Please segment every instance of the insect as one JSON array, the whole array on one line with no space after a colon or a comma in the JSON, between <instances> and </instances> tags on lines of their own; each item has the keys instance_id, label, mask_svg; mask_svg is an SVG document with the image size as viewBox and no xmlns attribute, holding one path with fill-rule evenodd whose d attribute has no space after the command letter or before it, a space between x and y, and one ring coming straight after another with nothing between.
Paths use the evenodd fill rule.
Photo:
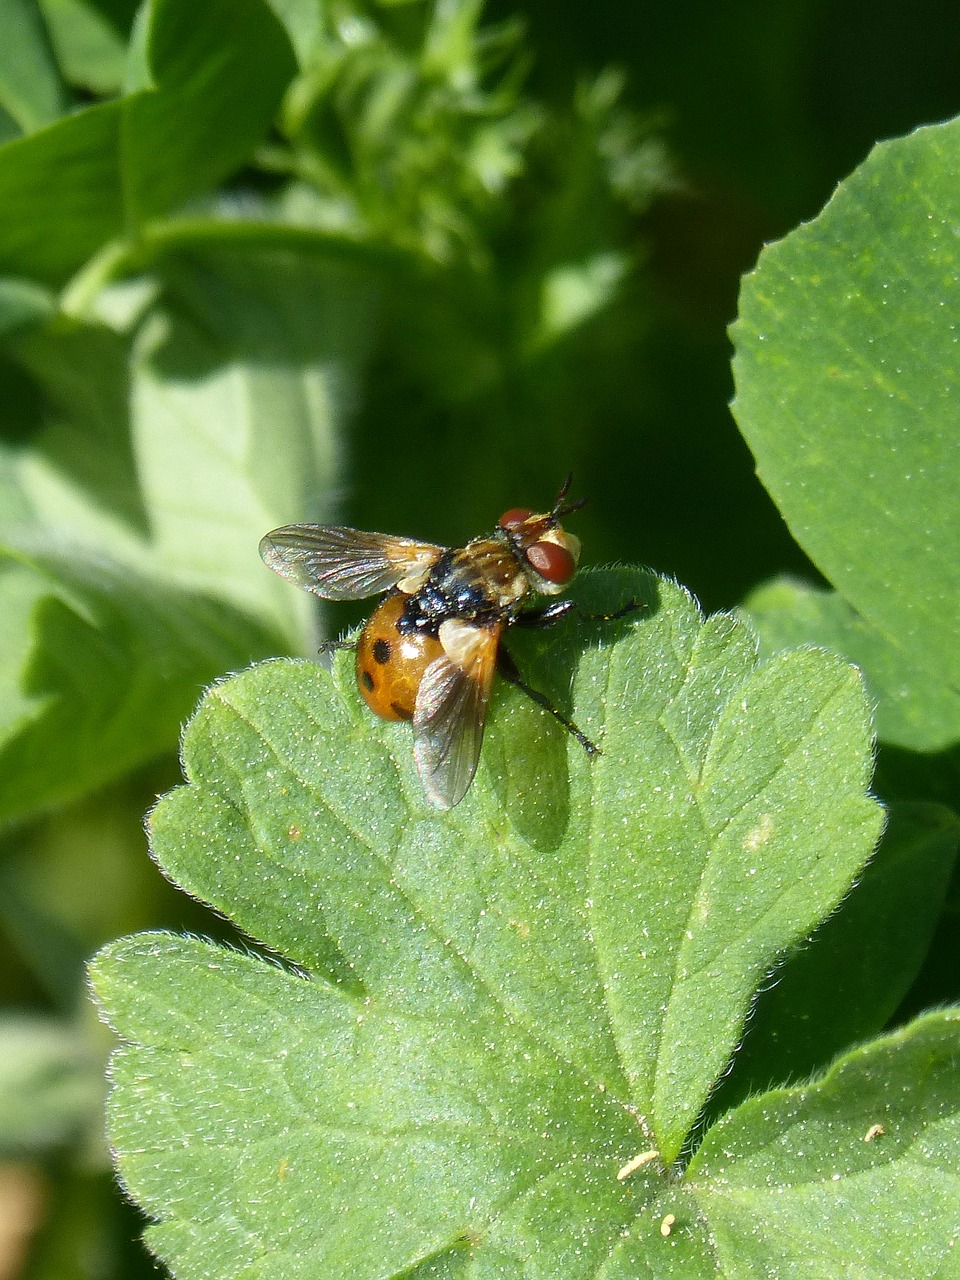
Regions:
<instances>
[{"instance_id":1,"label":"insect","mask_svg":"<svg viewBox=\"0 0 960 1280\"><path fill-rule=\"evenodd\" d=\"M561 518L580 508L586 499L568 502L569 476L548 513L518 507L504 512L493 531L458 549L341 526L294 524L274 529L260 541L260 553L267 566L302 588L328 600L359 599L387 592L355 641L357 686L372 712L387 720L412 720L415 762L426 796L437 809L448 810L460 802L472 782L478 762L494 673L498 670L559 721L592 756L599 749L543 695L525 684L500 639L511 625L542 626L558 621L577 606L569 599L535 605L530 598L559 595L574 577L580 553L580 541L561 527ZM352 642L331 642L324 648L353 647ZM634 603L606 618L618 617L638 606Z\"/></svg>"}]
</instances>

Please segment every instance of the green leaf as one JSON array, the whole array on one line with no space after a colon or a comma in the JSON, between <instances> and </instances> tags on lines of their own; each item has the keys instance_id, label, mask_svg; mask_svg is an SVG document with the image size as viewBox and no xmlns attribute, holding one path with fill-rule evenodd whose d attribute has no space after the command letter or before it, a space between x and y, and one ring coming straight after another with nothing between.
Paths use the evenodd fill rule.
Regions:
<instances>
[{"instance_id":1,"label":"green leaf","mask_svg":"<svg viewBox=\"0 0 960 1280\"><path fill-rule=\"evenodd\" d=\"M126 66L126 33L137 7L131 0L114 0L106 4L92 0L39 0L60 67L69 83L103 96L119 93L123 84Z\"/></svg>"},{"instance_id":2,"label":"green leaf","mask_svg":"<svg viewBox=\"0 0 960 1280\"><path fill-rule=\"evenodd\" d=\"M308 66L317 49L324 31L325 17L323 9L312 0L265 0L286 31L301 67Z\"/></svg>"},{"instance_id":3,"label":"green leaf","mask_svg":"<svg viewBox=\"0 0 960 1280\"><path fill-rule=\"evenodd\" d=\"M102 1064L76 1030L47 1018L9 1016L0 1021L0 1153L8 1158L63 1145L95 1126L103 1095Z\"/></svg>"},{"instance_id":4,"label":"green leaf","mask_svg":"<svg viewBox=\"0 0 960 1280\"><path fill-rule=\"evenodd\" d=\"M35 705L34 700L23 687L24 639L30 632L34 613L46 591L46 585L41 576L29 567L5 558L0 561L0 721L4 735L10 735L31 718Z\"/></svg>"},{"instance_id":5,"label":"green leaf","mask_svg":"<svg viewBox=\"0 0 960 1280\"><path fill-rule=\"evenodd\" d=\"M578 595L591 612L639 597L647 609L615 625L580 620L513 646L525 674L554 697L603 748L592 763L550 718L510 688L497 692L478 778L462 804L445 816L427 807L413 765L408 727L374 721L356 693L349 657L330 675L311 664L280 661L254 668L212 689L184 736L184 764L191 783L163 799L150 821L154 853L170 877L315 976L314 980L196 942L146 937L108 948L96 965L96 987L113 1023L130 1045L117 1060L112 1132L128 1187L158 1223L150 1242L179 1274L290 1273L293 1250L310 1272L388 1276L439 1254L469 1252L486 1274L518 1275L535 1254L540 1275L593 1275L636 1213L659 1195L615 1176L638 1152L655 1145L664 1164L673 1163L738 1039L754 989L777 958L837 904L868 855L880 827L879 807L864 793L870 770L869 721L856 672L825 653L805 651L758 664L752 634L730 617L704 619L676 585L624 570L581 576Z\"/></svg>"},{"instance_id":6,"label":"green leaf","mask_svg":"<svg viewBox=\"0 0 960 1280\"><path fill-rule=\"evenodd\" d=\"M960 820L950 810L935 804L895 804L878 851L845 901L806 944L791 955L759 999L731 1072L709 1104L716 1115L742 1099L775 1085L798 1082L826 1066L844 1047L879 1033L894 1014L923 965L936 928L954 866L960 834Z\"/></svg>"},{"instance_id":7,"label":"green leaf","mask_svg":"<svg viewBox=\"0 0 960 1280\"><path fill-rule=\"evenodd\" d=\"M0 524L4 536L17 536L28 525L37 538L54 538L100 547L112 555L142 560L149 525L130 441L130 386L128 342L102 325L65 325L60 314L54 314L47 325L31 329L11 350L32 381L34 393L10 443L0 451L0 473L19 500L5 504Z\"/></svg>"},{"instance_id":8,"label":"green leaf","mask_svg":"<svg viewBox=\"0 0 960 1280\"><path fill-rule=\"evenodd\" d=\"M933 1014L842 1059L821 1082L755 1097L709 1130L682 1183L668 1184L600 1271L603 1280L728 1277L732 1280L835 1280L839 1276L879 1278L895 1274L948 1277L956 1275L958 1122L960 1097L953 1065L960 1042L957 1011ZM669 1244L661 1233L670 1224Z\"/></svg>"},{"instance_id":9,"label":"green leaf","mask_svg":"<svg viewBox=\"0 0 960 1280\"><path fill-rule=\"evenodd\" d=\"M31 281L8 278L0 280L0 335L4 338L22 328L30 328L51 316L55 309L55 300L49 291Z\"/></svg>"},{"instance_id":10,"label":"green leaf","mask_svg":"<svg viewBox=\"0 0 960 1280\"><path fill-rule=\"evenodd\" d=\"M181 720L193 709L203 686L229 669L281 650L315 648L314 602L268 572L257 554L258 539L272 526L314 515L335 481L338 440L370 329L371 293L363 275L246 238L242 246L224 247L211 235L205 245L166 254L159 283L134 339L98 324L81 324L58 315L17 340L15 354L32 379L18 407L11 389L6 407L17 438L0 451L1 548L27 554L25 564L7 560L0 581L0 741L0 821L76 795L175 745Z\"/></svg>"},{"instance_id":11,"label":"green leaf","mask_svg":"<svg viewBox=\"0 0 960 1280\"><path fill-rule=\"evenodd\" d=\"M60 115L66 104L64 88L50 54L50 48L35 0L5 0L0 7L0 105L17 123L25 134L52 122Z\"/></svg>"},{"instance_id":12,"label":"green leaf","mask_svg":"<svg viewBox=\"0 0 960 1280\"><path fill-rule=\"evenodd\" d=\"M271 652L276 642L228 606L141 578L103 557L89 561L78 547L0 557L0 599L14 607L11 623L0 632L0 822L9 821L75 797L175 746L180 726L205 685L229 668Z\"/></svg>"},{"instance_id":13,"label":"green leaf","mask_svg":"<svg viewBox=\"0 0 960 1280\"><path fill-rule=\"evenodd\" d=\"M760 635L763 650L768 653L806 643L822 645L854 661L863 670L867 689L876 709L877 734L881 741L916 751L939 751L960 739L960 692L945 688L942 671L935 674L920 667L892 640L887 639L862 619L840 595L787 579L776 579L757 588L745 599L743 608Z\"/></svg>"},{"instance_id":14,"label":"green leaf","mask_svg":"<svg viewBox=\"0 0 960 1280\"><path fill-rule=\"evenodd\" d=\"M60 281L110 239L135 235L139 224L173 208L194 193L212 185L241 164L266 132L294 66L288 40L261 0L211 0L200 7L186 0L158 0L147 13L143 56L150 86L68 116L41 132L0 148L0 271Z\"/></svg>"},{"instance_id":15,"label":"green leaf","mask_svg":"<svg viewBox=\"0 0 960 1280\"><path fill-rule=\"evenodd\" d=\"M361 273L287 250L271 249L254 238L236 249L214 243L167 261L164 272L165 292L140 335L132 366L133 447L152 534L152 554L164 572L188 588L224 598L287 635L287 647L306 652L316 648L313 601L265 570L255 549L264 533L280 524L329 514L329 496L339 472L339 439L356 395L355 380L369 342L373 314L371 286Z\"/></svg>"},{"instance_id":16,"label":"green leaf","mask_svg":"<svg viewBox=\"0 0 960 1280\"><path fill-rule=\"evenodd\" d=\"M385 5L343 10L316 35L290 0L275 0L303 59L306 40L315 40L303 74L293 82L284 102L281 129L291 148L276 152L281 166L308 178L314 190L314 219L321 224L390 245L435 264L467 263L489 276L491 231L481 223L498 215L497 200L524 166L524 150L541 121L541 112L519 98L522 75L517 24L481 29L481 2L469 0L434 6L411 5L411 15L393 15Z\"/></svg>"},{"instance_id":17,"label":"green leaf","mask_svg":"<svg viewBox=\"0 0 960 1280\"><path fill-rule=\"evenodd\" d=\"M854 609L917 667L957 694L960 681L960 507L957 503L957 439L955 406L960 392L960 365L954 322L960 251L955 229L960 215L960 192L955 179L960 159L960 121L955 120L879 146L834 195L819 217L763 251L757 269L743 281L739 321L733 326L736 419L756 457L758 471L798 542Z\"/></svg>"},{"instance_id":18,"label":"green leaf","mask_svg":"<svg viewBox=\"0 0 960 1280\"><path fill-rule=\"evenodd\" d=\"M104 551L141 574L222 599L287 635L286 649L315 650L315 603L265 570L255 549L264 532L276 525L329 513L329 494L339 474L339 440L356 397L356 377L372 332L373 294L366 273L287 248L270 248L270 235L249 234L236 246L210 230L203 244L166 252L133 338L101 325L56 317L17 341L14 353L32 380L15 442L0 450L0 531L17 540L26 527L33 542L55 538ZM7 417L17 418L8 393Z\"/></svg>"},{"instance_id":19,"label":"green leaf","mask_svg":"<svg viewBox=\"0 0 960 1280\"><path fill-rule=\"evenodd\" d=\"M709 1222L720 1274L751 1280L776 1276L780 1280L836 1280L836 1276L955 1276L958 1217L958 1134L960 1094L955 1066L960 1045L960 1014L956 1010L930 1014L907 1027L840 1060L820 1084L753 1098L710 1130L688 1171L692 1200Z\"/></svg>"}]
</instances>

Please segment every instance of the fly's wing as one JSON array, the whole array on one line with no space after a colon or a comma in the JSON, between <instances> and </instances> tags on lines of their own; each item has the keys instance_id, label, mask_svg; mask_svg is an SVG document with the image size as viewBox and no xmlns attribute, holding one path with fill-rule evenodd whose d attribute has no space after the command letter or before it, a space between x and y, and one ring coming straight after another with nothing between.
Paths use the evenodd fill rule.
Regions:
<instances>
[{"instance_id":1,"label":"fly's wing","mask_svg":"<svg viewBox=\"0 0 960 1280\"><path fill-rule=\"evenodd\" d=\"M502 626L480 627L455 618L441 624L439 637L444 653L433 661L425 672L418 690L413 720L415 762L428 800L438 809L447 810L458 804L471 784L478 763Z\"/></svg>"},{"instance_id":2,"label":"fly's wing","mask_svg":"<svg viewBox=\"0 0 960 1280\"><path fill-rule=\"evenodd\" d=\"M263 537L259 545L261 557L271 569L300 587L326 599L336 600L357 599L379 594L398 586L411 593L417 589L444 549L432 544L340 526L293 524L275 529Z\"/></svg>"}]
</instances>

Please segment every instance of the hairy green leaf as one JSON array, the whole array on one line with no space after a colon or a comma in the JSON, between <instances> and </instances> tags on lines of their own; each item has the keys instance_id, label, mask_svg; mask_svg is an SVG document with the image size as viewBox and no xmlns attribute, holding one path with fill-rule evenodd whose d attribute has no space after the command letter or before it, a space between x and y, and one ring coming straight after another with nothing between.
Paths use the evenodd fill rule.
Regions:
<instances>
[{"instance_id":1,"label":"hairy green leaf","mask_svg":"<svg viewBox=\"0 0 960 1280\"><path fill-rule=\"evenodd\" d=\"M728 1277L732 1280L834 1280L838 1277L955 1276L955 1249L959 1224L956 1170L960 1092L953 1067L960 1041L956 1011L931 1015L842 1059L822 1081L794 1090L764 1094L749 1101L709 1130L682 1183L664 1189L650 1216L644 1214L601 1272L602 1280Z\"/></svg>"},{"instance_id":2,"label":"hairy green leaf","mask_svg":"<svg viewBox=\"0 0 960 1280\"><path fill-rule=\"evenodd\" d=\"M936 751L960 741L960 693L945 686L943 672L934 673L917 665L894 639L887 639L857 614L839 594L787 579L777 579L759 586L746 597L743 608L760 635L763 651L769 653L806 643L822 645L857 663L863 671L867 689L875 706L877 733L881 741L916 751Z\"/></svg>"},{"instance_id":3,"label":"hairy green leaf","mask_svg":"<svg viewBox=\"0 0 960 1280\"><path fill-rule=\"evenodd\" d=\"M960 841L960 821L952 811L936 804L902 803L891 807L890 821L876 854L844 902L810 939L792 954L759 998L732 1069L710 1104L714 1113L773 1085L794 1083L825 1067L847 1045L880 1033L897 1010L925 960L944 901Z\"/></svg>"},{"instance_id":4,"label":"hairy green leaf","mask_svg":"<svg viewBox=\"0 0 960 1280\"><path fill-rule=\"evenodd\" d=\"M733 326L736 418L756 457L758 470L799 543L852 607L915 666L957 696L960 683L960 506L957 502L957 438L955 405L960 394L960 359L956 331L960 250L956 234L960 205L956 174L960 158L960 119L879 146L834 195L819 217L764 250L756 270L743 281L739 321Z\"/></svg>"},{"instance_id":5,"label":"hairy green leaf","mask_svg":"<svg viewBox=\"0 0 960 1280\"><path fill-rule=\"evenodd\" d=\"M730 617L705 619L676 585L624 570L582 576L580 598L592 612L637 597L647 608L610 626L582 619L515 648L518 660L603 748L594 761L515 690L499 691L476 784L448 816L429 809L414 773L408 727L375 723L355 691L349 658L331 676L311 664L280 661L252 669L214 688L185 734L184 762L191 783L162 800L150 821L154 853L171 878L314 975L314 980L194 942L148 937L119 944L98 961L96 984L112 1022L130 1044L117 1061L113 1135L130 1190L158 1221L150 1241L181 1275L314 1274L323 1269L386 1277L439 1254L468 1252L478 1266L516 1275L535 1254L538 1275L594 1275L638 1210L657 1203L662 1179L636 1185L616 1174L647 1147L658 1149L657 1170L675 1160L738 1038L754 990L779 955L813 928L846 891L877 837L881 813L867 795L871 732L856 671L824 653L798 652L759 665L752 634Z\"/></svg>"}]
</instances>

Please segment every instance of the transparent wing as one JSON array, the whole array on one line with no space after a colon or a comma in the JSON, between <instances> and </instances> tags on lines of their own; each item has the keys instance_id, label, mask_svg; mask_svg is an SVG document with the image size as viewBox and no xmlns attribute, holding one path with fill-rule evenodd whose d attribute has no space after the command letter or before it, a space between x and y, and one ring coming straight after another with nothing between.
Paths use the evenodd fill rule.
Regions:
<instances>
[{"instance_id":1,"label":"transparent wing","mask_svg":"<svg viewBox=\"0 0 960 1280\"><path fill-rule=\"evenodd\" d=\"M382 593L409 579L415 580L425 575L444 550L435 545L398 537L339 526L292 524L275 529L263 537L259 546L261 557L270 568L299 587L331 600L359 599ZM419 584L414 581L409 588L412 592Z\"/></svg>"},{"instance_id":2,"label":"transparent wing","mask_svg":"<svg viewBox=\"0 0 960 1280\"><path fill-rule=\"evenodd\" d=\"M429 665L419 687L413 720L415 762L428 800L438 809L447 810L458 804L471 784L478 763L502 626L478 627L459 620L451 620L442 625L439 636L445 652Z\"/></svg>"}]
</instances>

